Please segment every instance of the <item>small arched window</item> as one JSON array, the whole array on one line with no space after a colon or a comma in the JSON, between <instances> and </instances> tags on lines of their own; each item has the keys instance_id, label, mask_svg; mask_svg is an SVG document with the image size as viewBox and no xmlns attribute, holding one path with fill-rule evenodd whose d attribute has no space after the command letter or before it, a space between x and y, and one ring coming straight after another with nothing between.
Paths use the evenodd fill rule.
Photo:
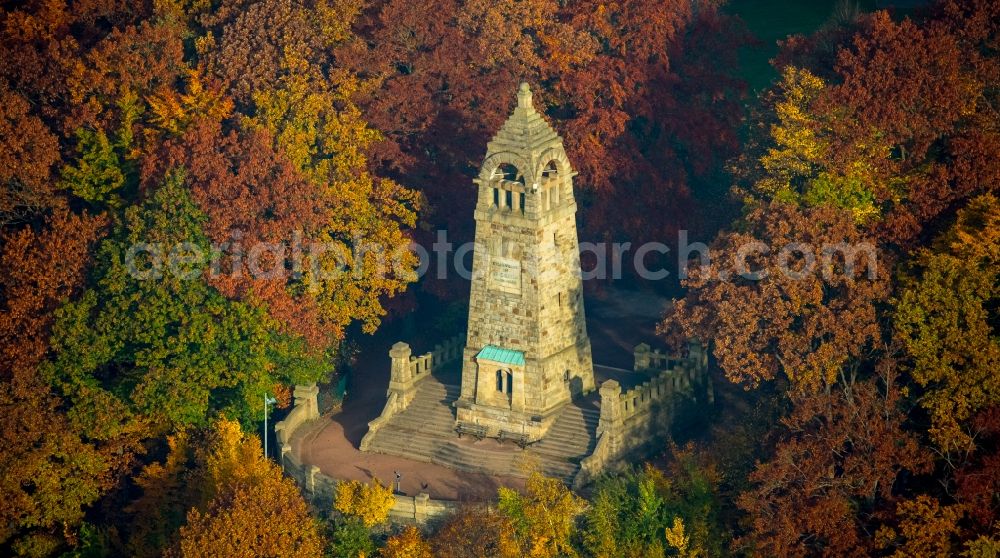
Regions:
<instances>
[{"instance_id":1,"label":"small arched window","mask_svg":"<svg viewBox=\"0 0 1000 558\"><path fill-rule=\"evenodd\" d=\"M497 179L501 179L505 181L524 183L523 177L520 171L513 164L507 163L502 163L492 172L492 178Z\"/></svg>"},{"instance_id":2,"label":"small arched window","mask_svg":"<svg viewBox=\"0 0 1000 558\"><path fill-rule=\"evenodd\" d=\"M512 372L508 370L498 369L496 372L496 388L498 392L504 393L509 396L512 394L512 383L513 377Z\"/></svg>"}]
</instances>

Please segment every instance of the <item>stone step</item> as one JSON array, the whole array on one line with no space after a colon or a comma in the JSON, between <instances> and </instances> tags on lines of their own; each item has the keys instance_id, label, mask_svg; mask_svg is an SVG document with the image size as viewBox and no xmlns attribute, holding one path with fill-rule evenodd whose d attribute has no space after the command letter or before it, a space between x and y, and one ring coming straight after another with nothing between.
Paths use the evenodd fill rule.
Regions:
<instances>
[{"instance_id":1,"label":"stone step","mask_svg":"<svg viewBox=\"0 0 1000 558\"><path fill-rule=\"evenodd\" d=\"M405 410L395 416L373 437L371 451L435 463L461 471L503 476L524 477L528 472L525 464L532 463L545 475L571 482L578 471L580 461L590 453L596 445L596 432L600 416L599 410L569 405L563 408L543 439L523 450L510 442L503 449L490 442L482 448L458 441L454 433L455 411L452 404L460 396L460 385L444 384L434 378L429 378L420 384L414 398Z\"/></svg>"},{"instance_id":2,"label":"stone step","mask_svg":"<svg viewBox=\"0 0 1000 558\"><path fill-rule=\"evenodd\" d=\"M579 466L576 460L568 461L560 455L553 456L546 452L535 451L534 447L524 450L510 448L509 452L493 450L486 451L453 443L443 442L439 437L417 433L397 432L384 435L381 431L372 445L372 451L400 456L423 461L429 461L464 471L507 476L525 476L526 472L522 464L534 460L545 474L562 478L574 475Z\"/></svg>"}]
</instances>

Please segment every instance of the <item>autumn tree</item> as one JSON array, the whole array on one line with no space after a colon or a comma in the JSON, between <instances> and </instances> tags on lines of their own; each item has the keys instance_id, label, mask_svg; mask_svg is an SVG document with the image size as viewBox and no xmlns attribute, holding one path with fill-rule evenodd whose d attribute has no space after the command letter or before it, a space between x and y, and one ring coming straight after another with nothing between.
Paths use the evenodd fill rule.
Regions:
<instances>
[{"instance_id":1,"label":"autumn tree","mask_svg":"<svg viewBox=\"0 0 1000 558\"><path fill-rule=\"evenodd\" d=\"M84 435L67 415L65 403L39 378L38 369L49 349L48 339L53 322L53 310L82 287L90 261L90 248L102 233L104 219L61 212L52 215L41 230L26 229L4 235L0 252L0 265L5 271L0 278L0 374L0 401L6 420L0 433L0 469L2 476L0 495L4 500L0 541L21 555L45 556L72 541L88 507L108 489L116 472L130 464L129 449L106 439L107 445L98 443Z\"/></svg>"},{"instance_id":2,"label":"autumn tree","mask_svg":"<svg viewBox=\"0 0 1000 558\"><path fill-rule=\"evenodd\" d=\"M773 457L759 464L749 478L754 487L739 497L738 505L750 518L750 533L738 544L770 556L825 556L870 555L872 539L864 534L873 529L870 518L879 509L891 505L894 500L893 485L903 473L926 473L930 471L930 456L921 448L915 435L901 428L905 420L897 374L890 362L885 362L875 379L843 382L821 393L792 395L794 407L790 415L782 420L784 435L775 448Z\"/></svg>"},{"instance_id":3,"label":"autumn tree","mask_svg":"<svg viewBox=\"0 0 1000 558\"><path fill-rule=\"evenodd\" d=\"M1000 382L995 371L1000 364L1000 340L993 324L999 291L998 268L1000 256L1000 203L992 194L975 199L959 213L956 223L937 240L933 248L921 250L912 265L913 276L908 279L896 305L896 328L913 360L912 378L927 391L920 397L931 418L930 437L945 451L965 451L975 442L966 422L980 411L1000 404Z\"/></svg>"},{"instance_id":4,"label":"autumn tree","mask_svg":"<svg viewBox=\"0 0 1000 558\"><path fill-rule=\"evenodd\" d=\"M208 557L241 554L301 557L313 557L319 555L324 546L316 526L316 520L310 516L297 486L275 469L272 475L262 482L234 487L212 500L204 512L194 509L188 515L186 525L181 528L177 550L168 555L186 557Z\"/></svg>"},{"instance_id":5,"label":"autumn tree","mask_svg":"<svg viewBox=\"0 0 1000 558\"><path fill-rule=\"evenodd\" d=\"M976 433L976 452L968 457L955 474L956 499L964 505L971 520L981 529L993 526L1000 515L1000 407L991 407L980 412L968 422Z\"/></svg>"},{"instance_id":6,"label":"autumn tree","mask_svg":"<svg viewBox=\"0 0 1000 558\"><path fill-rule=\"evenodd\" d=\"M307 506L294 482L283 475L279 466L264 457L258 438L242 432L238 423L221 418L195 436L184 434L174 438L165 462L148 464L137 481L143 494L129 509L136 516L130 551L139 555L155 554L167 547L167 556L215 556L248 553L254 555L315 556L321 553L324 543L316 521L309 515Z\"/></svg>"},{"instance_id":7,"label":"autumn tree","mask_svg":"<svg viewBox=\"0 0 1000 558\"><path fill-rule=\"evenodd\" d=\"M945 557L958 555L957 538L960 532L959 522L963 513L960 505L942 505L937 500L925 495L919 495L913 499L901 501L897 506L896 514L900 519L899 530L883 527L876 534L876 544L881 548L894 547L893 558L902 558L912 556Z\"/></svg>"},{"instance_id":8,"label":"autumn tree","mask_svg":"<svg viewBox=\"0 0 1000 558\"><path fill-rule=\"evenodd\" d=\"M0 141L4 145L0 158L0 219L4 223L25 218L41 210L61 204L62 200L55 194L56 184L52 168L60 158L57 138L41 119L31 111L31 105L26 97L0 86Z\"/></svg>"},{"instance_id":9,"label":"autumn tree","mask_svg":"<svg viewBox=\"0 0 1000 558\"><path fill-rule=\"evenodd\" d=\"M466 505L449 518L439 527L430 541L435 555L441 558L515 558L523 555L516 540L512 523L508 517L494 509L482 506Z\"/></svg>"},{"instance_id":10,"label":"autumn tree","mask_svg":"<svg viewBox=\"0 0 1000 558\"><path fill-rule=\"evenodd\" d=\"M390 537L380 551L382 558L432 558L434 555L429 544L414 526L407 526L403 531Z\"/></svg>"},{"instance_id":11,"label":"autumn tree","mask_svg":"<svg viewBox=\"0 0 1000 558\"><path fill-rule=\"evenodd\" d=\"M346 516L359 520L365 527L370 528L382 523L388 519L388 514L395 502L395 497L390 487L381 483L378 479L373 479L369 484L354 480L338 482L334 504L334 509Z\"/></svg>"},{"instance_id":12,"label":"autumn tree","mask_svg":"<svg viewBox=\"0 0 1000 558\"><path fill-rule=\"evenodd\" d=\"M256 416L256 400L276 383L300 383L316 380L323 371L318 359L308 354L302 341L283 334L261 304L228 301L204 280L210 246L203 232L205 216L195 205L185 187L184 173L171 172L144 205L129 207L113 235L98 250L99 262L89 290L59 311L52 343L57 352L50 375L54 384L79 405L81 425L88 432L109 430L130 416L143 417L156 432L192 424L204 424L213 409L224 409L244 417Z\"/></svg>"},{"instance_id":13,"label":"autumn tree","mask_svg":"<svg viewBox=\"0 0 1000 558\"><path fill-rule=\"evenodd\" d=\"M853 18L812 38L792 40L779 60L782 80L763 97L743 153L732 166L746 215L717 237L710 262L696 267L687 282L688 292L660 329L681 338L712 338L720 369L732 380L752 387L771 380L793 409L772 434L738 504L748 517L749 533L738 542L741 550L776 556L871 554L876 551L872 533L889 517L882 548L904 554L979 552L961 544L973 537L988 546L988 529L969 530L962 502L956 503L947 478L928 483L932 456L920 447L922 417L913 404L918 401L930 414L931 438L969 449L963 428L980 427L993 403L972 371L976 389L965 389L956 375L990 358L989 327L967 347L947 335L968 336L966 318L975 332L991 322L989 258L977 253L967 269L960 267L947 239L916 252L894 300L895 262L904 260L953 209L996 187L996 120L991 116L998 62L990 45L996 35L996 2L941 2L927 18L894 20L885 12ZM985 464L992 456L993 444L984 436L983 455L969 454L970 483L988 491L993 479ZM973 239L990 219L986 205L974 202L965 236ZM951 471L963 462L943 453ZM988 516L994 504L978 500Z\"/></svg>"},{"instance_id":14,"label":"autumn tree","mask_svg":"<svg viewBox=\"0 0 1000 558\"><path fill-rule=\"evenodd\" d=\"M358 8L351 2L319 2L314 5L290 0L265 0L221 9L204 19L211 37L219 38L205 44L203 54L207 70L232 96L241 121L239 135L225 138L226 150L214 156L204 142L220 139L205 136L185 138L186 147L199 200L210 217L212 239L223 243L235 229L256 237L264 233L290 243L293 231L301 232L305 243L314 243L332 254L305 264L301 278L290 286L291 290L310 293L310 299L299 297L292 310L288 301L272 301L284 320L291 311L316 314L302 319L318 320L327 334L339 341L346 325L358 320L366 332L373 332L385 310L383 301L405 290L417 261L409 249L409 228L414 226L421 199L416 193L370 172L367 154L381 137L363 118L353 98L361 85L356 77L335 67L331 47L346 37L346 25ZM243 223L228 202L235 190L244 194ZM286 197L289 201L272 224L272 203ZM253 220L267 224L270 231L253 230ZM264 172L274 173L280 179L270 184ZM250 142L250 154L243 151L243 142ZM261 186L244 190L246 181ZM264 142L269 142L274 154L267 154Z\"/></svg>"},{"instance_id":15,"label":"autumn tree","mask_svg":"<svg viewBox=\"0 0 1000 558\"><path fill-rule=\"evenodd\" d=\"M796 66L796 56L787 58L780 87L766 98L755 136L737 166L739 177L738 189L751 201L785 200L807 205L830 204L850 210L880 238L909 247L920 241L925 227L957 202L1000 186L1000 168L996 163L1000 148L1000 135L990 107L995 101L998 60L988 45L997 32L998 9L995 2L941 2L934 17L919 22L906 18L895 22L886 11L859 18L851 41L835 49L835 64L831 68L806 55L797 62L813 62L817 67ZM799 40L790 46L794 51L811 39ZM829 36L818 36L812 41L831 41Z\"/></svg>"},{"instance_id":16,"label":"autumn tree","mask_svg":"<svg viewBox=\"0 0 1000 558\"><path fill-rule=\"evenodd\" d=\"M498 509L509 518L517 535L522 555L536 557L575 556L576 552L571 541L576 529L577 516L582 512L584 503L581 499L568 489L560 479L546 477L537 472L533 472L527 481L524 494L502 486L498 491Z\"/></svg>"},{"instance_id":17,"label":"autumn tree","mask_svg":"<svg viewBox=\"0 0 1000 558\"><path fill-rule=\"evenodd\" d=\"M678 301L659 330L663 333L714 340L714 353L729 380L753 386L783 374L798 389L809 391L834 383L845 369L857 364L883 341L877 308L889 298L892 259L857 228L851 212L826 205L815 208L801 208L785 202L777 202L751 211L738 231L721 233L712 246L712 259L704 265L694 264L685 283L689 290L685 299Z\"/></svg>"}]
</instances>

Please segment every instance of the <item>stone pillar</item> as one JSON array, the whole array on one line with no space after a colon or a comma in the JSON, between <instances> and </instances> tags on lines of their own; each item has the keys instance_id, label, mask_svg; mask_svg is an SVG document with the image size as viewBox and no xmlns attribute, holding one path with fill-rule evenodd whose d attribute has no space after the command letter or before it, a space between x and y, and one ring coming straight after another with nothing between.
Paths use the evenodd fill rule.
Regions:
<instances>
[{"instance_id":1,"label":"stone pillar","mask_svg":"<svg viewBox=\"0 0 1000 558\"><path fill-rule=\"evenodd\" d=\"M396 342L388 352L391 359L391 382L404 383L409 382L412 378L410 362L410 357L412 353L410 346L404 342Z\"/></svg>"},{"instance_id":2,"label":"stone pillar","mask_svg":"<svg viewBox=\"0 0 1000 558\"><path fill-rule=\"evenodd\" d=\"M321 473L319 466L311 465L306 469L306 488L314 498L316 494L316 482L317 478Z\"/></svg>"},{"instance_id":3,"label":"stone pillar","mask_svg":"<svg viewBox=\"0 0 1000 558\"><path fill-rule=\"evenodd\" d=\"M612 454L618 451L621 445L624 427L623 411L621 397L621 386L616 380L608 380L602 383L599 391L601 404L600 418L597 433L599 437L603 435L608 437L609 448Z\"/></svg>"},{"instance_id":4,"label":"stone pillar","mask_svg":"<svg viewBox=\"0 0 1000 558\"><path fill-rule=\"evenodd\" d=\"M689 357L699 372L707 369L708 361L708 356L701 342L697 339L693 339L688 342Z\"/></svg>"},{"instance_id":5,"label":"stone pillar","mask_svg":"<svg viewBox=\"0 0 1000 558\"><path fill-rule=\"evenodd\" d=\"M649 357L651 349L649 345L645 343L641 343L634 348L634 372L643 371L650 368L650 359Z\"/></svg>"},{"instance_id":6,"label":"stone pillar","mask_svg":"<svg viewBox=\"0 0 1000 558\"><path fill-rule=\"evenodd\" d=\"M295 407L301 407L307 410L305 420L314 420L319 418L318 403L318 394L319 390L315 383L305 385L297 385L293 391L294 403Z\"/></svg>"},{"instance_id":7,"label":"stone pillar","mask_svg":"<svg viewBox=\"0 0 1000 558\"><path fill-rule=\"evenodd\" d=\"M416 523L422 525L427 521L429 515L428 506L430 498L428 494L424 493L420 493L414 497L414 519Z\"/></svg>"},{"instance_id":8,"label":"stone pillar","mask_svg":"<svg viewBox=\"0 0 1000 558\"><path fill-rule=\"evenodd\" d=\"M403 409L410 402L415 394L411 362L411 348L406 342L396 342L389 352L391 360L390 380L387 395L395 392L397 396L397 402Z\"/></svg>"}]
</instances>

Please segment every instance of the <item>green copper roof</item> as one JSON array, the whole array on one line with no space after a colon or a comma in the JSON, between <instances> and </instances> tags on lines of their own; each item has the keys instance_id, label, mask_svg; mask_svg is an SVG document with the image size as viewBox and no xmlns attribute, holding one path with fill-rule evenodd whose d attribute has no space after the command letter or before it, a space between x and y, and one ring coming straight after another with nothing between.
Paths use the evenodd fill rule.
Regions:
<instances>
[{"instance_id":1,"label":"green copper roof","mask_svg":"<svg viewBox=\"0 0 1000 558\"><path fill-rule=\"evenodd\" d=\"M505 364L525 366L524 352L508 349L492 345L487 345L475 356L482 359Z\"/></svg>"}]
</instances>

